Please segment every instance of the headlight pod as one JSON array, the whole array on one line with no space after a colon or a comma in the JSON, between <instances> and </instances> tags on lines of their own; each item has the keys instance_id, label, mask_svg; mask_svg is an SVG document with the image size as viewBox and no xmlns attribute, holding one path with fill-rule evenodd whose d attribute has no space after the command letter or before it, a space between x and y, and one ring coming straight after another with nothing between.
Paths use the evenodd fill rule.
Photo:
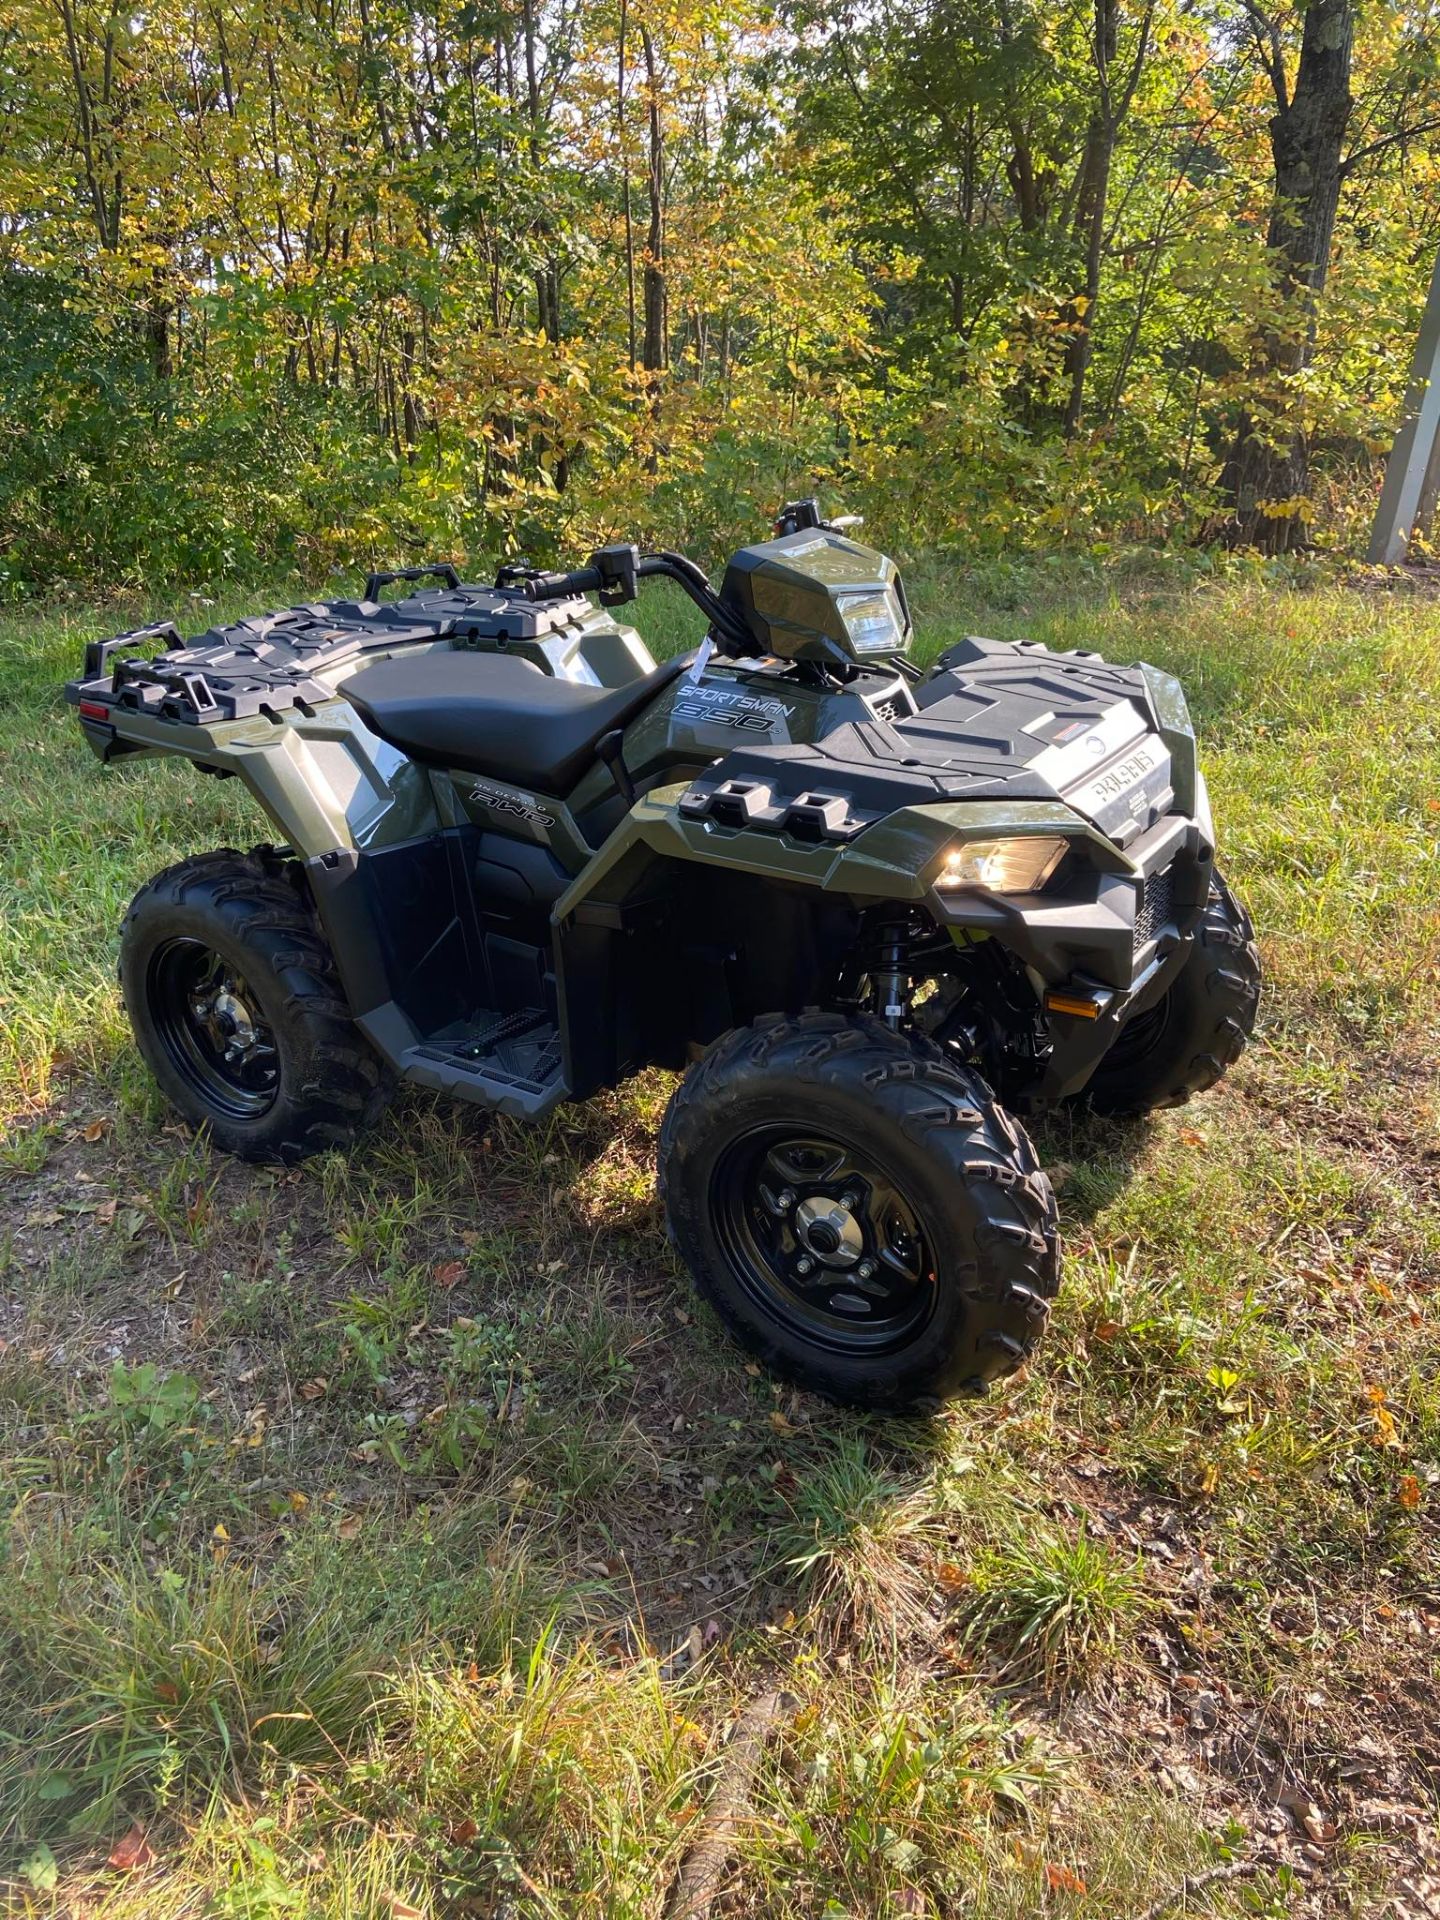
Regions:
<instances>
[{"instance_id":1,"label":"headlight pod","mask_svg":"<svg viewBox=\"0 0 1440 1920\"><path fill-rule=\"evenodd\" d=\"M855 591L836 590L832 596L856 653L891 651L901 649L905 643L904 622L899 600L893 586Z\"/></svg>"},{"instance_id":2,"label":"headlight pod","mask_svg":"<svg viewBox=\"0 0 1440 1920\"><path fill-rule=\"evenodd\" d=\"M1027 835L971 841L961 844L947 854L935 884L942 891L974 887L1000 894L1025 894L1041 891L1055 874L1067 850L1067 840L1054 836Z\"/></svg>"}]
</instances>

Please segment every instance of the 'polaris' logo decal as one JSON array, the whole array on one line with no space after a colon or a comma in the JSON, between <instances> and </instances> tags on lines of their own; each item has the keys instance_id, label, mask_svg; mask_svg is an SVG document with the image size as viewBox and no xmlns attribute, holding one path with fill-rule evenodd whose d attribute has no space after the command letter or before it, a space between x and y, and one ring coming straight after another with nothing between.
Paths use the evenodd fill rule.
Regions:
<instances>
[{"instance_id":1,"label":"'polaris' logo decal","mask_svg":"<svg viewBox=\"0 0 1440 1920\"><path fill-rule=\"evenodd\" d=\"M478 782L472 789L469 797L472 803L484 806L490 810L524 820L533 825L549 828L556 824L554 818L521 795Z\"/></svg>"},{"instance_id":2,"label":"'polaris' logo decal","mask_svg":"<svg viewBox=\"0 0 1440 1920\"><path fill-rule=\"evenodd\" d=\"M1096 805L1102 805L1123 795L1156 766L1156 761L1148 750L1141 748L1123 762L1092 782L1090 790Z\"/></svg>"}]
</instances>

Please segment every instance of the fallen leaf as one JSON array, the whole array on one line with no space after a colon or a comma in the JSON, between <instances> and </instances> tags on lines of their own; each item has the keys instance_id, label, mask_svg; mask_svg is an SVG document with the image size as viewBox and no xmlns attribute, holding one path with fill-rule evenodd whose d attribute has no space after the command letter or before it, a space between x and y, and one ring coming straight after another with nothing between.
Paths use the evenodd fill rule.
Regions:
<instances>
[{"instance_id":1,"label":"fallen leaf","mask_svg":"<svg viewBox=\"0 0 1440 1920\"><path fill-rule=\"evenodd\" d=\"M456 1824L451 1830L449 1837L452 1844L464 1846L474 1840L479 1831L478 1823L472 1818L466 1817Z\"/></svg>"},{"instance_id":2,"label":"fallen leaf","mask_svg":"<svg viewBox=\"0 0 1440 1920\"><path fill-rule=\"evenodd\" d=\"M1311 1841L1318 1844L1335 1836L1336 1830L1334 1825L1326 1821L1320 1809L1304 1789L1288 1789L1279 1796L1279 1804L1289 1810Z\"/></svg>"},{"instance_id":3,"label":"fallen leaf","mask_svg":"<svg viewBox=\"0 0 1440 1920\"><path fill-rule=\"evenodd\" d=\"M795 1431L793 1423L778 1409L772 1409L769 1414L769 1423L776 1432L787 1433Z\"/></svg>"},{"instance_id":4,"label":"fallen leaf","mask_svg":"<svg viewBox=\"0 0 1440 1920\"><path fill-rule=\"evenodd\" d=\"M426 1920L423 1910L406 1901L398 1895L392 1892L385 1895L390 1920Z\"/></svg>"},{"instance_id":5,"label":"fallen leaf","mask_svg":"<svg viewBox=\"0 0 1440 1920\"><path fill-rule=\"evenodd\" d=\"M436 1265L433 1271L433 1279L438 1286L448 1289L453 1287L464 1277L466 1269L464 1261L453 1259Z\"/></svg>"},{"instance_id":6,"label":"fallen leaf","mask_svg":"<svg viewBox=\"0 0 1440 1920\"><path fill-rule=\"evenodd\" d=\"M1206 1136L1194 1128L1187 1126L1182 1126L1178 1131L1178 1137L1181 1143L1189 1147L1204 1150L1208 1144Z\"/></svg>"},{"instance_id":7,"label":"fallen leaf","mask_svg":"<svg viewBox=\"0 0 1440 1920\"><path fill-rule=\"evenodd\" d=\"M155 1856L143 1829L137 1825L133 1825L127 1834L115 1844L108 1857L108 1865L117 1870L126 1872L140 1869L153 1863Z\"/></svg>"},{"instance_id":8,"label":"fallen leaf","mask_svg":"<svg viewBox=\"0 0 1440 1920\"><path fill-rule=\"evenodd\" d=\"M1112 1319L1104 1319L1097 1323L1093 1330L1093 1337L1102 1342L1111 1342L1122 1330L1121 1323Z\"/></svg>"},{"instance_id":9,"label":"fallen leaf","mask_svg":"<svg viewBox=\"0 0 1440 1920\"><path fill-rule=\"evenodd\" d=\"M175 1683L167 1681L157 1682L154 1688L156 1697L167 1704L177 1704L179 1699L179 1690Z\"/></svg>"},{"instance_id":10,"label":"fallen leaf","mask_svg":"<svg viewBox=\"0 0 1440 1920\"><path fill-rule=\"evenodd\" d=\"M58 1864L50 1847L41 1841L23 1862L20 1872L36 1892L45 1893L53 1891L58 1884L59 1874Z\"/></svg>"},{"instance_id":11,"label":"fallen leaf","mask_svg":"<svg viewBox=\"0 0 1440 1920\"><path fill-rule=\"evenodd\" d=\"M1066 1866L1047 1862L1045 1867L1047 1882L1052 1890L1077 1895L1084 1895L1087 1891L1087 1884L1082 1877Z\"/></svg>"},{"instance_id":12,"label":"fallen leaf","mask_svg":"<svg viewBox=\"0 0 1440 1920\"><path fill-rule=\"evenodd\" d=\"M298 1490L292 1490L287 1493L287 1501L292 1511L298 1514L304 1512L309 1504L309 1496Z\"/></svg>"},{"instance_id":13,"label":"fallen leaf","mask_svg":"<svg viewBox=\"0 0 1440 1920\"><path fill-rule=\"evenodd\" d=\"M337 1530L339 1538L348 1541L357 1538L361 1531L363 1523L360 1513L351 1512L344 1515L339 1522Z\"/></svg>"},{"instance_id":14,"label":"fallen leaf","mask_svg":"<svg viewBox=\"0 0 1440 1920\"><path fill-rule=\"evenodd\" d=\"M213 1538L218 1541L228 1542L230 1538L228 1531L223 1522L216 1522L213 1531Z\"/></svg>"},{"instance_id":15,"label":"fallen leaf","mask_svg":"<svg viewBox=\"0 0 1440 1920\"><path fill-rule=\"evenodd\" d=\"M324 1377L315 1376L302 1382L299 1387L300 1396L305 1400L313 1402L323 1397L328 1390L328 1382Z\"/></svg>"},{"instance_id":16,"label":"fallen leaf","mask_svg":"<svg viewBox=\"0 0 1440 1920\"><path fill-rule=\"evenodd\" d=\"M118 1200L112 1196L98 1204L95 1210L95 1218L100 1224L107 1225L113 1224L116 1218L118 1209Z\"/></svg>"},{"instance_id":17,"label":"fallen leaf","mask_svg":"<svg viewBox=\"0 0 1440 1920\"><path fill-rule=\"evenodd\" d=\"M966 1587L969 1583L970 1578L967 1568L951 1560L940 1563L937 1569L937 1576L942 1586L953 1591Z\"/></svg>"},{"instance_id":18,"label":"fallen leaf","mask_svg":"<svg viewBox=\"0 0 1440 1920\"><path fill-rule=\"evenodd\" d=\"M1397 1495L1400 1506L1407 1511L1412 1511L1419 1507L1421 1496L1420 1482L1414 1473L1405 1473L1400 1478Z\"/></svg>"},{"instance_id":19,"label":"fallen leaf","mask_svg":"<svg viewBox=\"0 0 1440 1920\"><path fill-rule=\"evenodd\" d=\"M1383 1448L1399 1448L1400 1443L1395 1420L1385 1403L1387 1398L1386 1389L1375 1384L1367 1388L1367 1397L1370 1402L1376 1430L1372 1443Z\"/></svg>"},{"instance_id":20,"label":"fallen leaf","mask_svg":"<svg viewBox=\"0 0 1440 1920\"><path fill-rule=\"evenodd\" d=\"M100 1118L90 1123L81 1130L81 1137L86 1143L93 1144L101 1140L109 1129L111 1123L106 1118Z\"/></svg>"}]
</instances>

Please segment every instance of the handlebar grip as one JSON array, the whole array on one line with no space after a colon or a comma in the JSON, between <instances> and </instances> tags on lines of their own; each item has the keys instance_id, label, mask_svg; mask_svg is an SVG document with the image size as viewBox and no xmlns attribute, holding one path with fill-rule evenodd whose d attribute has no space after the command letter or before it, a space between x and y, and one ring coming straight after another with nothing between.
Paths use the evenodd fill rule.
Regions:
<instances>
[{"instance_id":1,"label":"handlebar grip","mask_svg":"<svg viewBox=\"0 0 1440 1920\"><path fill-rule=\"evenodd\" d=\"M593 566L566 573L553 573L537 574L524 582L524 591L531 600L561 599L599 590L604 583L599 569Z\"/></svg>"},{"instance_id":2,"label":"handlebar grip","mask_svg":"<svg viewBox=\"0 0 1440 1920\"><path fill-rule=\"evenodd\" d=\"M371 573L367 576L362 598L368 601L375 601L383 587L398 581L416 581L433 576L440 578L450 589L458 589L461 585L459 573L451 563L435 563L393 570L383 570Z\"/></svg>"}]
</instances>

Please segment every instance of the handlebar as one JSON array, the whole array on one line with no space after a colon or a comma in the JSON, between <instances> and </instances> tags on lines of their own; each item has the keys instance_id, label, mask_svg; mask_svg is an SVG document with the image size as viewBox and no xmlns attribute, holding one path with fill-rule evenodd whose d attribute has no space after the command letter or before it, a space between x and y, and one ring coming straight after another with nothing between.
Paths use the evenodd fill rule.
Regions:
<instances>
[{"instance_id":1,"label":"handlebar","mask_svg":"<svg viewBox=\"0 0 1440 1920\"><path fill-rule=\"evenodd\" d=\"M634 599L638 579L663 576L674 580L705 615L713 630L736 652L743 655L757 652L756 641L743 621L715 594L702 568L685 556L668 551L640 555L634 547L617 546L598 550L589 565L571 572L532 574L515 583L533 600L561 599L590 592L598 592L604 605L619 605Z\"/></svg>"},{"instance_id":2,"label":"handlebar","mask_svg":"<svg viewBox=\"0 0 1440 1920\"><path fill-rule=\"evenodd\" d=\"M519 583L526 596L533 600L563 599L601 590L605 583L599 569L593 565L570 572L538 573L530 576Z\"/></svg>"}]
</instances>

